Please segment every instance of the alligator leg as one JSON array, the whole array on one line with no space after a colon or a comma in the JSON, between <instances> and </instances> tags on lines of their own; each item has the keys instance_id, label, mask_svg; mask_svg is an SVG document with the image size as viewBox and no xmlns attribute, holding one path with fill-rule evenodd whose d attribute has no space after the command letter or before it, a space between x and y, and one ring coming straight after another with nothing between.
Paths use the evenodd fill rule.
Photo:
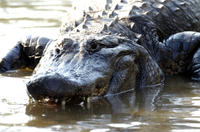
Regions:
<instances>
[{"instance_id":1,"label":"alligator leg","mask_svg":"<svg viewBox=\"0 0 200 132\"><path fill-rule=\"evenodd\" d=\"M52 40L49 39L44 37L37 37L27 36L24 40L18 41L16 45L1 59L0 64L0 72L5 72L9 70L12 70L25 67L29 67L32 68L36 66L40 59L42 55L43 51L47 44L51 42Z\"/></svg>"},{"instance_id":2,"label":"alligator leg","mask_svg":"<svg viewBox=\"0 0 200 132\"><path fill-rule=\"evenodd\" d=\"M162 67L164 67L164 70L167 71L166 69L171 70L171 73L182 74L188 75L190 76L192 80L200 80L200 33L198 32L182 32L173 35L166 40L165 45L164 54L162 53L161 52L162 56L160 59Z\"/></svg>"},{"instance_id":3,"label":"alligator leg","mask_svg":"<svg viewBox=\"0 0 200 132\"><path fill-rule=\"evenodd\" d=\"M193 54L192 62L188 69L188 70L190 74L188 75L190 75L192 80L196 81L200 81L200 47L194 55Z\"/></svg>"}]
</instances>

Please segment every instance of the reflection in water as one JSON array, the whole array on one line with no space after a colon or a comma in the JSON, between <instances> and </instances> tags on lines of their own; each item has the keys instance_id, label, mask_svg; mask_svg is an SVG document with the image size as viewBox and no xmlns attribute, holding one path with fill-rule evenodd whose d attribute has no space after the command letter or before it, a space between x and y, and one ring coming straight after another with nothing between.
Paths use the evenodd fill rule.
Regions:
<instances>
[{"instance_id":1,"label":"reflection in water","mask_svg":"<svg viewBox=\"0 0 200 132\"><path fill-rule=\"evenodd\" d=\"M71 105L64 108L60 106L53 105L35 104L31 104L27 105L26 110L26 114L34 117L34 119L29 121L26 125L28 126L47 127L54 126L60 124L63 130L69 130L66 126L70 125L73 129L77 127L77 124L79 129L87 130L96 129L102 129L102 125L106 130L117 129L137 129L142 126L146 126L148 123L143 117L149 116L149 113L153 111L153 100L157 94L160 89L157 89L152 92L148 92L153 95L148 95L152 97L151 101L150 98L146 96L146 98L141 94L136 95L135 91L114 96L107 97L92 101L82 105Z\"/></svg>"},{"instance_id":2,"label":"reflection in water","mask_svg":"<svg viewBox=\"0 0 200 132\"><path fill-rule=\"evenodd\" d=\"M92 100L86 104L62 107L57 105L37 104L29 103L29 99L26 93L26 88L25 83L30 78L32 71L28 69L24 70L18 70L5 73L0 75L0 86L1 90L0 95L0 131L6 132L25 131L41 132L52 131L89 132L105 132L109 131L122 132L132 131L163 132L200 132L200 84L189 81L183 78L175 77L166 79L166 85L163 89L157 88L147 90L149 91L137 92L133 91L119 96L112 96L102 99ZM65 10L70 7L71 2L67 0L0 0L0 45L1 43L0 55L10 47L22 36L31 34L47 36L55 39L59 31L59 27L61 23L61 17L65 15Z\"/></svg>"}]
</instances>

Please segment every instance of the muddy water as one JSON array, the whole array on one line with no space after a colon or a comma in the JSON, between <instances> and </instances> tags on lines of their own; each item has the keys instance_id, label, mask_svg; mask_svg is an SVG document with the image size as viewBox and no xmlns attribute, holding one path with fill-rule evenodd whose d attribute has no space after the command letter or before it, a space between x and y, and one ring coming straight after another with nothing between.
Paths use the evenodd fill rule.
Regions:
<instances>
[{"instance_id":1,"label":"muddy water","mask_svg":"<svg viewBox=\"0 0 200 132\"><path fill-rule=\"evenodd\" d=\"M159 132L200 132L200 84L194 83L180 77L176 77L168 79L165 87L160 92L156 89L146 93L127 93L119 96L109 97L105 99L100 99L84 105L68 106L64 107L52 105L36 104L30 103L26 91L25 82L31 77L31 72L26 70L22 70L18 71L13 71L0 75L0 131L7 132L24 132L31 131L44 132L49 131L62 132L66 131L73 132L95 132L120 131L129 132L136 131ZM1 58L9 48L13 46L18 39L27 34L37 34L50 37L56 37L59 31L59 27L61 23L61 19L65 14L66 9L70 7L70 1L64 0L0 0L0 43L1 47L0 50Z\"/></svg>"}]
</instances>

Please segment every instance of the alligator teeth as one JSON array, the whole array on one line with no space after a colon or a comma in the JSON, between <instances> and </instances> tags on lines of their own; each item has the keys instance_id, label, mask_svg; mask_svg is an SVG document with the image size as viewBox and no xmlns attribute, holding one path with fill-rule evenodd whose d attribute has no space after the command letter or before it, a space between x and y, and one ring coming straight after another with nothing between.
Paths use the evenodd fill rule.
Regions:
<instances>
[{"instance_id":1,"label":"alligator teeth","mask_svg":"<svg viewBox=\"0 0 200 132\"><path fill-rule=\"evenodd\" d=\"M29 101L29 103L34 103L36 101L32 98L30 98Z\"/></svg>"},{"instance_id":2,"label":"alligator teeth","mask_svg":"<svg viewBox=\"0 0 200 132\"><path fill-rule=\"evenodd\" d=\"M47 98L44 99L44 102L47 102L51 99L47 97Z\"/></svg>"},{"instance_id":3,"label":"alligator teeth","mask_svg":"<svg viewBox=\"0 0 200 132\"><path fill-rule=\"evenodd\" d=\"M35 103L37 104L39 101L38 100L34 100Z\"/></svg>"},{"instance_id":4,"label":"alligator teeth","mask_svg":"<svg viewBox=\"0 0 200 132\"><path fill-rule=\"evenodd\" d=\"M79 105L83 107L84 106L84 102L81 102Z\"/></svg>"},{"instance_id":5,"label":"alligator teeth","mask_svg":"<svg viewBox=\"0 0 200 132\"><path fill-rule=\"evenodd\" d=\"M55 99L55 103L58 103L59 100L57 99Z\"/></svg>"},{"instance_id":6,"label":"alligator teeth","mask_svg":"<svg viewBox=\"0 0 200 132\"><path fill-rule=\"evenodd\" d=\"M66 101L64 99L61 103L62 109L65 110Z\"/></svg>"},{"instance_id":7,"label":"alligator teeth","mask_svg":"<svg viewBox=\"0 0 200 132\"><path fill-rule=\"evenodd\" d=\"M90 103L92 98L90 97L87 98L87 103Z\"/></svg>"},{"instance_id":8,"label":"alligator teeth","mask_svg":"<svg viewBox=\"0 0 200 132\"><path fill-rule=\"evenodd\" d=\"M64 99L61 103L62 106L65 106L66 105L66 101Z\"/></svg>"}]
</instances>

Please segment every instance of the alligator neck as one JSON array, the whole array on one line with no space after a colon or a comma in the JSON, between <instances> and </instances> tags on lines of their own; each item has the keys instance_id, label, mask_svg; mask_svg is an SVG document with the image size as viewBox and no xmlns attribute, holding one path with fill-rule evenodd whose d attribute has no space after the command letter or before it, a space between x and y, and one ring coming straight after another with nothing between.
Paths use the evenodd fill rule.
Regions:
<instances>
[{"instance_id":1,"label":"alligator neck","mask_svg":"<svg viewBox=\"0 0 200 132\"><path fill-rule=\"evenodd\" d=\"M158 37L156 30L145 26L144 25L141 31L143 33L141 33L142 35L140 40L138 41L140 41L140 45L142 45L146 50L147 48L147 50L152 57L153 58L156 60L159 60L160 54L161 43L159 42Z\"/></svg>"},{"instance_id":2,"label":"alligator neck","mask_svg":"<svg viewBox=\"0 0 200 132\"><path fill-rule=\"evenodd\" d=\"M109 25L105 25L101 33L116 34L120 35L118 36L123 36L129 38L129 39L134 41L140 45L141 45L147 50L154 60L158 61L159 59L160 61L160 49L162 49L164 47L162 43L160 41L159 43L156 27L153 22L145 17L144 19L143 16L139 16L137 17L136 17L128 19L129 18L120 19L120 20L117 18L111 23Z\"/></svg>"},{"instance_id":3,"label":"alligator neck","mask_svg":"<svg viewBox=\"0 0 200 132\"><path fill-rule=\"evenodd\" d=\"M133 25L135 25L131 27L131 30L136 33L141 35L140 39L138 41L139 44L143 46L156 61L160 59L160 49L163 47L161 42L159 42L156 25L155 25L151 19L146 16L134 16L129 19L129 23Z\"/></svg>"}]
</instances>

